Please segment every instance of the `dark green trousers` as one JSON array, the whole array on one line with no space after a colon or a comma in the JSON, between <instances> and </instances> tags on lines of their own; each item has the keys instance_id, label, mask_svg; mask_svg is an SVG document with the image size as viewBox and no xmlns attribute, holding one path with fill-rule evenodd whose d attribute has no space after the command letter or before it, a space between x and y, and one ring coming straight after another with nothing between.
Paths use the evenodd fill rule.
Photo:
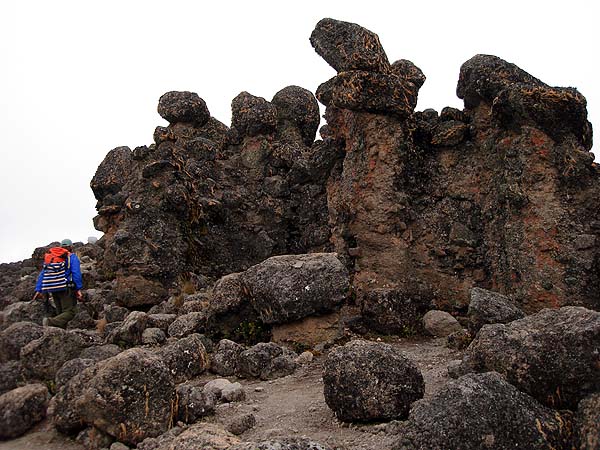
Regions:
<instances>
[{"instance_id":1,"label":"dark green trousers","mask_svg":"<svg viewBox=\"0 0 600 450\"><path fill-rule=\"evenodd\" d=\"M69 290L57 292L52 293L54 299L57 315L54 317L48 319L48 325L62 328L66 328L69 321L73 319L77 312L77 300L73 292Z\"/></svg>"}]
</instances>

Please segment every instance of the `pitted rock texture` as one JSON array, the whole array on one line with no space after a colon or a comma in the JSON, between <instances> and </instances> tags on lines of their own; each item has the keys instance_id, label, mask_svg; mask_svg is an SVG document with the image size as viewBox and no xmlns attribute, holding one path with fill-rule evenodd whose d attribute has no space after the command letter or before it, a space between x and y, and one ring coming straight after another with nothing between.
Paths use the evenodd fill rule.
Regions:
<instances>
[{"instance_id":1,"label":"pitted rock texture","mask_svg":"<svg viewBox=\"0 0 600 450\"><path fill-rule=\"evenodd\" d=\"M575 410L578 402L587 395L600 390L600 313L580 307L564 307L557 310L546 309L538 313L507 324L484 325L464 354L461 369L462 373L495 371L505 376L508 381L522 391L527 393L548 406L558 409L565 408Z\"/></svg>"},{"instance_id":2,"label":"pitted rock texture","mask_svg":"<svg viewBox=\"0 0 600 450\"><path fill-rule=\"evenodd\" d=\"M502 323L506 323L523 318L525 314L511 302L509 298L497 293L479 288L473 288L471 291L471 298L468 309L469 322L468 327L471 334L475 335L483 325L487 324Z\"/></svg>"},{"instance_id":3,"label":"pitted rock texture","mask_svg":"<svg viewBox=\"0 0 600 450\"><path fill-rule=\"evenodd\" d=\"M557 412L541 405L528 395L521 393L494 371L484 374L468 375L451 382L431 399L418 401L413 407L408 421L403 423L398 433L400 437L393 450L409 450L441 448L466 450L488 448L498 449L517 448L539 449L556 448L567 448L571 438L569 433L571 420L569 415L561 417Z\"/></svg>"},{"instance_id":4,"label":"pitted rock texture","mask_svg":"<svg viewBox=\"0 0 600 450\"><path fill-rule=\"evenodd\" d=\"M406 417L413 402L423 397L425 386L421 372L412 361L390 345L365 341L355 340L342 347L334 348L327 356L323 372L324 392L326 402L340 420L350 422L402 419Z\"/></svg>"}]
</instances>

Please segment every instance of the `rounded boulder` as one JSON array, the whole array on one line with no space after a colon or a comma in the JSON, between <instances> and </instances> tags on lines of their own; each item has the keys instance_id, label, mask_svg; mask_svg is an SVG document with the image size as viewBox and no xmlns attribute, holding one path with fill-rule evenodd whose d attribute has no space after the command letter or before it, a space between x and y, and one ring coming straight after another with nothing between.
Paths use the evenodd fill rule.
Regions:
<instances>
[{"instance_id":1,"label":"rounded boulder","mask_svg":"<svg viewBox=\"0 0 600 450\"><path fill-rule=\"evenodd\" d=\"M402 419L407 417L412 403L423 397L425 386L421 372L413 362L404 356L402 352L387 344L358 340L354 340L342 347L336 348L329 353L325 362L323 379L324 383L324 393L326 402L340 420L348 422L362 422L380 420Z\"/></svg>"}]
</instances>

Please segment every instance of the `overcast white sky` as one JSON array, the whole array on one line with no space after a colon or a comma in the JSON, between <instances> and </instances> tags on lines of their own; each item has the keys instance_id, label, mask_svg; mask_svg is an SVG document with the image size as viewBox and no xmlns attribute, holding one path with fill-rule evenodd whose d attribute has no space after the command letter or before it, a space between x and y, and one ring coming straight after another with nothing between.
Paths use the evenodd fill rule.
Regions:
<instances>
[{"instance_id":1,"label":"overcast white sky","mask_svg":"<svg viewBox=\"0 0 600 450\"><path fill-rule=\"evenodd\" d=\"M516 64L552 86L575 86L587 98L590 122L600 131L600 115L598 7L594 1L411 1L225 1L218 2L105 0L101 1L21 0L2 3L0 18L0 263L28 258L35 247L67 237L85 242L89 236L101 236L93 227L95 200L88 185L104 155L114 147L151 144L154 127L166 124L156 112L157 99L168 90L196 91L207 103L212 115L229 126L231 100L243 90L270 100L278 90L294 83L315 92L318 85L336 74L313 50L308 39L317 21L325 16L357 23L377 33L391 61L409 58L428 76L419 96L418 110L463 105L455 93L460 65L477 53L493 54Z\"/></svg>"}]
</instances>

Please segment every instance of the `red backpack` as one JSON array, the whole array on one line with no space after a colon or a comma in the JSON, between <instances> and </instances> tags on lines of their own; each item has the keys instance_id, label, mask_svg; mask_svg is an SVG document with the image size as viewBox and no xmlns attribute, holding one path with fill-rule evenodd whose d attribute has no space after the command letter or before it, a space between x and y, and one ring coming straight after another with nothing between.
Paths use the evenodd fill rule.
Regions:
<instances>
[{"instance_id":1,"label":"red backpack","mask_svg":"<svg viewBox=\"0 0 600 450\"><path fill-rule=\"evenodd\" d=\"M45 254L44 259L42 282L42 292L54 292L67 290L68 285L67 278L67 271L69 268L69 251L61 247L53 247Z\"/></svg>"}]
</instances>

